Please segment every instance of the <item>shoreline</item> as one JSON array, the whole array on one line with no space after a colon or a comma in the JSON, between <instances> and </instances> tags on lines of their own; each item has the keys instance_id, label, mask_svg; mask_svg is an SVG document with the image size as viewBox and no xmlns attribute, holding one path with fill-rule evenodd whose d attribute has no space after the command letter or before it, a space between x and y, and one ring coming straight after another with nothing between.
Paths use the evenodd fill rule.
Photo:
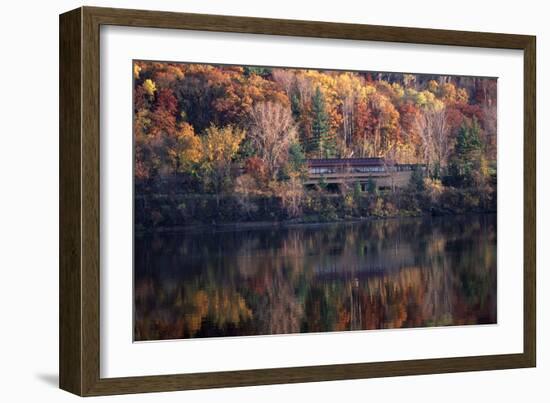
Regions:
<instances>
[{"instance_id":1,"label":"shoreline","mask_svg":"<svg viewBox=\"0 0 550 403\"><path fill-rule=\"evenodd\" d=\"M305 220L261 221L239 222L216 223L208 224L193 224L181 226L161 226L146 230L137 230L134 225L134 236L144 236L162 233L197 232L210 231L217 232L226 230L233 231L255 229L282 228L287 228L296 226L305 227L319 227L340 224L354 224L372 221L406 219L435 217L454 217L479 215L483 214L492 215L496 215L497 211L478 211L476 212L446 213L444 214L421 213L410 215L375 216L346 218L337 220L313 222Z\"/></svg>"}]
</instances>

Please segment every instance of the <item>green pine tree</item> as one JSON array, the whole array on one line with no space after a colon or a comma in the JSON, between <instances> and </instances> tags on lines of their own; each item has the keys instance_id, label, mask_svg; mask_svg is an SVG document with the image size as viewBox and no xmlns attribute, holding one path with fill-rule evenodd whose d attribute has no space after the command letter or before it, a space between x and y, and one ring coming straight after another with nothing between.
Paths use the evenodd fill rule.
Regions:
<instances>
[{"instance_id":1,"label":"green pine tree","mask_svg":"<svg viewBox=\"0 0 550 403\"><path fill-rule=\"evenodd\" d=\"M451 159L449 165L448 171L451 184L455 186L473 186L476 173L480 168L482 152L482 143L480 139L480 127L476 118L474 118L471 127L463 124L459 130Z\"/></svg>"},{"instance_id":2,"label":"green pine tree","mask_svg":"<svg viewBox=\"0 0 550 403\"><path fill-rule=\"evenodd\" d=\"M329 158L334 157L336 148L335 139L330 132L328 115L326 110L324 97L319 87L317 87L312 100L312 112L313 116L312 129L312 137L308 145L308 151L311 153L315 153L322 158Z\"/></svg>"},{"instance_id":3,"label":"green pine tree","mask_svg":"<svg viewBox=\"0 0 550 403\"><path fill-rule=\"evenodd\" d=\"M306 131L304 127L304 121L303 117L304 113L301 100L298 94L293 94L291 98L291 109L294 120L297 122L298 137L303 151L308 152L308 141Z\"/></svg>"},{"instance_id":4,"label":"green pine tree","mask_svg":"<svg viewBox=\"0 0 550 403\"><path fill-rule=\"evenodd\" d=\"M301 117L302 113L302 109L300 97L299 98L298 94L293 94L291 97L291 109L294 119L298 121Z\"/></svg>"},{"instance_id":5,"label":"green pine tree","mask_svg":"<svg viewBox=\"0 0 550 403\"><path fill-rule=\"evenodd\" d=\"M263 67L249 66L245 66L244 69L244 75L248 77L254 74L265 78L271 75L272 71L272 69Z\"/></svg>"},{"instance_id":6,"label":"green pine tree","mask_svg":"<svg viewBox=\"0 0 550 403\"><path fill-rule=\"evenodd\" d=\"M288 163L291 170L292 171L299 174L303 178L307 177L307 163L306 165L307 159L299 142L293 142L289 148L289 158Z\"/></svg>"},{"instance_id":7,"label":"green pine tree","mask_svg":"<svg viewBox=\"0 0 550 403\"><path fill-rule=\"evenodd\" d=\"M424 178L424 173L422 169L423 168L417 167L413 169L410 179L409 184L409 189L413 191L424 191L425 189Z\"/></svg>"},{"instance_id":8,"label":"green pine tree","mask_svg":"<svg viewBox=\"0 0 550 403\"><path fill-rule=\"evenodd\" d=\"M369 178L366 184L366 190L368 194L374 195L378 195L378 188L376 182L371 178Z\"/></svg>"}]
</instances>

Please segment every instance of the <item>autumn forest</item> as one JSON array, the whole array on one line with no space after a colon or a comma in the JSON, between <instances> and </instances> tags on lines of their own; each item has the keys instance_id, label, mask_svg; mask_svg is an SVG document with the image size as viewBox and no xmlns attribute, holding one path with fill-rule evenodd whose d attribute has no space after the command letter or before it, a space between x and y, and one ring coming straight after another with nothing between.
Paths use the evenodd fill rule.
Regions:
<instances>
[{"instance_id":1,"label":"autumn forest","mask_svg":"<svg viewBox=\"0 0 550 403\"><path fill-rule=\"evenodd\" d=\"M139 223L145 227L184 225L196 223L301 219L330 220L346 217L416 215L428 212L447 213L495 209L496 177L497 79L489 78L391 73L331 71L135 61L134 66L134 118L136 191L142 198L136 201ZM326 183L323 176L312 186L304 186L308 176L308 161L312 159L353 159L384 158L385 170L392 171L401 163L416 167L407 186L391 187L389 192L368 180L361 188L353 180L343 180L336 184ZM201 194L201 201L192 196Z\"/></svg>"}]
</instances>

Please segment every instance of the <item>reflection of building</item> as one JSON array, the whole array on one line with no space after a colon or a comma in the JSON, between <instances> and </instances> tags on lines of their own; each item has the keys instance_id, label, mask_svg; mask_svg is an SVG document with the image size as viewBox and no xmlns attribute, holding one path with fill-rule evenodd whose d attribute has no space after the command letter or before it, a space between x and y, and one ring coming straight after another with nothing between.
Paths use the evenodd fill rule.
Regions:
<instances>
[{"instance_id":1,"label":"reflection of building","mask_svg":"<svg viewBox=\"0 0 550 403\"><path fill-rule=\"evenodd\" d=\"M318 184L323 181L327 184L337 184L346 183L350 184L359 183L364 190L367 181L372 180L378 188L386 188L403 187L408 185L412 172L417 167L422 170L422 165L406 164L399 164L383 158L355 158L343 159L333 158L331 159L311 159L307 160L308 172L308 178L305 182L306 185L313 185Z\"/></svg>"}]
</instances>

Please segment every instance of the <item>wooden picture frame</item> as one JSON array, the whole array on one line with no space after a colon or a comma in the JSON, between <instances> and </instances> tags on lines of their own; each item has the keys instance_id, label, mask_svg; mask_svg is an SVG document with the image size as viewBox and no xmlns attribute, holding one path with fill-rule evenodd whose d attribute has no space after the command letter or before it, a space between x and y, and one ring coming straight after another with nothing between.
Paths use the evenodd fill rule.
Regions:
<instances>
[{"instance_id":1,"label":"wooden picture frame","mask_svg":"<svg viewBox=\"0 0 550 403\"><path fill-rule=\"evenodd\" d=\"M317 22L101 8L82 7L60 15L60 337L60 388L78 395L86 396L286 383L308 382L364 378L532 367L536 365L536 312L535 308L536 202L535 116L536 108L536 42L534 36ZM524 285L524 302L523 353L498 355L315 366L221 372L113 378L100 378L100 279L99 275L100 221L99 123L100 100L100 25L109 25L311 37L524 50L524 56Z\"/></svg>"}]
</instances>

